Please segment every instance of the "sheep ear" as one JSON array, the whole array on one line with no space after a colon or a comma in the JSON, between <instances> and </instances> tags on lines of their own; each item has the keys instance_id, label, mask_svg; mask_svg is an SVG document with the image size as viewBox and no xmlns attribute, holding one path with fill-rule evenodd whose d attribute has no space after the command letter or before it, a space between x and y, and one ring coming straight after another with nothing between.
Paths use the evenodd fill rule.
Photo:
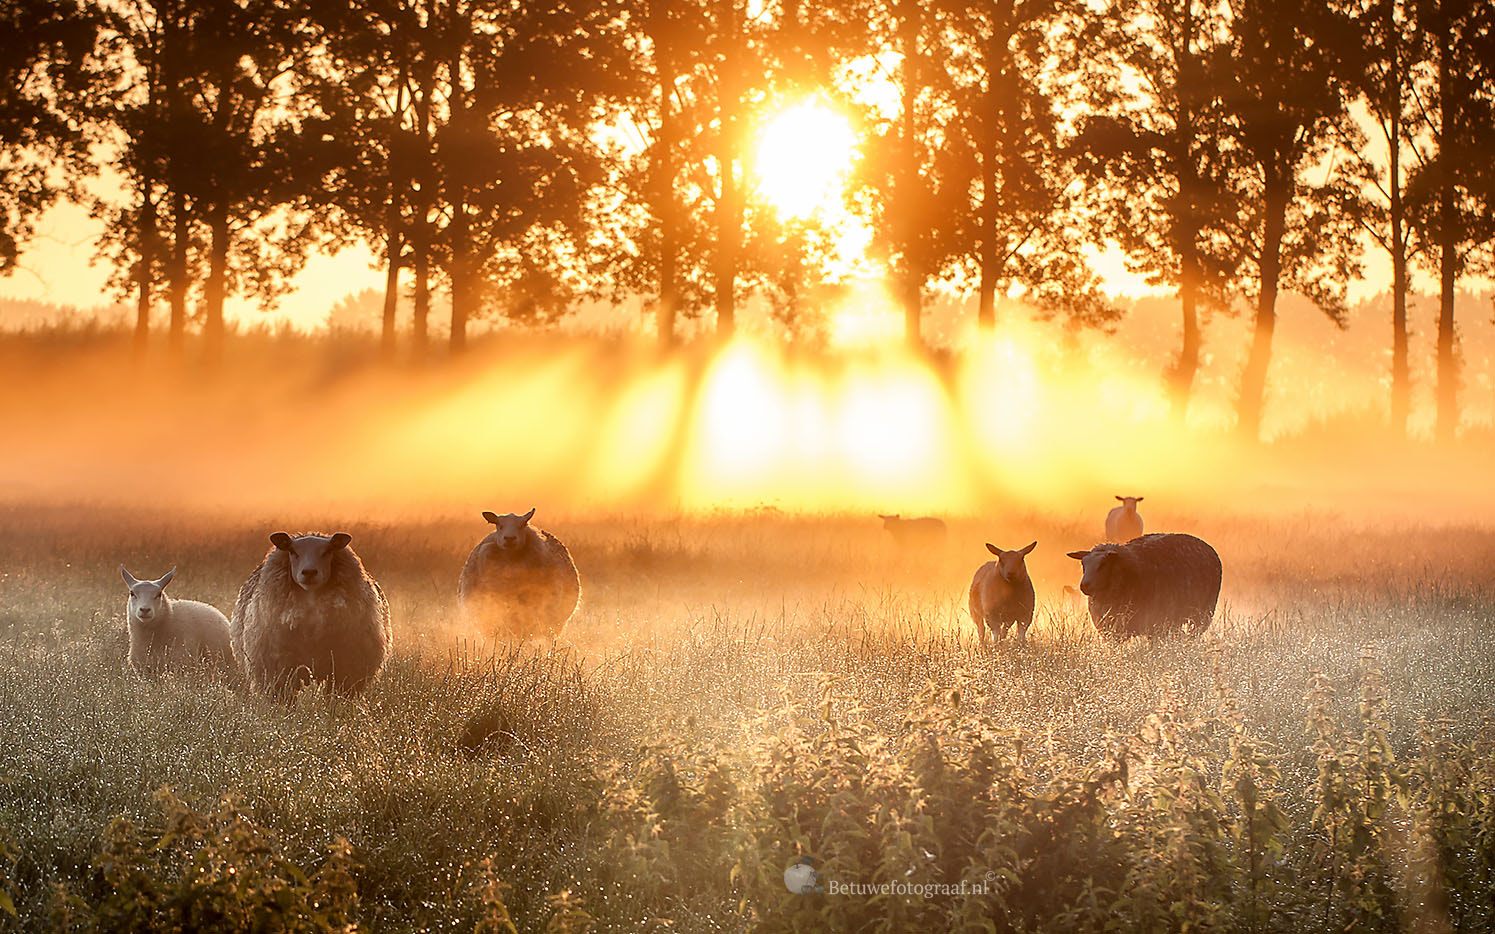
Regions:
<instances>
[{"instance_id":1,"label":"sheep ear","mask_svg":"<svg viewBox=\"0 0 1495 934\"><path fill-rule=\"evenodd\" d=\"M1067 553L1067 556L1079 560L1081 560L1089 555L1090 551L1073 551Z\"/></svg>"},{"instance_id":2,"label":"sheep ear","mask_svg":"<svg viewBox=\"0 0 1495 934\"><path fill-rule=\"evenodd\" d=\"M122 578L127 585L132 587L139 582L125 567L122 563L119 568Z\"/></svg>"},{"instance_id":3,"label":"sheep ear","mask_svg":"<svg viewBox=\"0 0 1495 934\"><path fill-rule=\"evenodd\" d=\"M532 507L527 513L520 517L526 524L532 519L537 509Z\"/></svg>"},{"instance_id":4,"label":"sheep ear","mask_svg":"<svg viewBox=\"0 0 1495 934\"><path fill-rule=\"evenodd\" d=\"M992 544L990 543L986 543L985 546L989 552L990 552L994 555L1000 555L1001 550Z\"/></svg>"},{"instance_id":5,"label":"sheep ear","mask_svg":"<svg viewBox=\"0 0 1495 934\"><path fill-rule=\"evenodd\" d=\"M1140 496L1139 496L1135 498L1136 503L1137 502L1141 502L1146 497Z\"/></svg>"},{"instance_id":6,"label":"sheep ear","mask_svg":"<svg viewBox=\"0 0 1495 934\"><path fill-rule=\"evenodd\" d=\"M1036 547L1037 543L1036 540L1019 551L1024 556L1029 555Z\"/></svg>"},{"instance_id":7,"label":"sheep ear","mask_svg":"<svg viewBox=\"0 0 1495 934\"><path fill-rule=\"evenodd\" d=\"M340 532L334 534L331 538L330 543L330 547L334 550L345 548L351 541L351 535L344 532Z\"/></svg>"},{"instance_id":8,"label":"sheep ear","mask_svg":"<svg viewBox=\"0 0 1495 934\"><path fill-rule=\"evenodd\" d=\"M881 514L876 515L879 519L886 520L896 518L896 516Z\"/></svg>"},{"instance_id":9,"label":"sheep ear","mask_svg":"<svg viewBox=\"0 0 1495 934\"><path fill-rule=\"evenodd\" d=\"M1121 495L1116 495L1114 498L1119 501L1124 501L1124 497L1120 496Z\"/></svg>"},{"instance_id":10,"label":"sheep ear","mask_svg":"<svg viewBox=\"0 0 1495 934\"><path fill-rule=\"evenodd\" d=\"M173 578L177 568L173 567L164 575L161 578L154 582L157 586L163 589L168 585Z\"/></svg>"},{"instance_id":11,"label":"sheep ear","mask_svg":"<svg viewBox=\"0 0 1495 934\"><path fill-rule=\"evenodd\" d=\"M499 516L495 513L491 511L483 511L482 516L485 521L497 525L499 521Z\"/></svg>"},{"instance_id":12,"label":"sheep ear","mask_svg":"<svg viewBox=\"0 0 1495 934\"><path fill-rule=\"evenodd\" d=\"M269 538L270 542L278 549L289 551L294 551L291 538L286 532L275 532Z\"/></svg>"}]
</instances>

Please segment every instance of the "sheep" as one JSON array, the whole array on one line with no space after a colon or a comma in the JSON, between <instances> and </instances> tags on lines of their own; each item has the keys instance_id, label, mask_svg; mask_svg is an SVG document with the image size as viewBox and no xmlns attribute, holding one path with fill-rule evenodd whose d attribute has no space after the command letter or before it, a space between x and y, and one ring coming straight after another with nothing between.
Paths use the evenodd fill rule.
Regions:
<instances>
[{"instance_id":1,"label":"sheep","mask_svg":"<svg viewBox=\"0 0 1495 934\"><path fill-rule=\"evenodd\" d=\"M127 620L130 640L127 666L140 674L156 674L168 667L209 659L226 671L233 671L233 656L230 643L229 620L216 608L203 602L171 598L164 591L175 575L175 566L158 580L139 581L121 564L120 573L129 590L127 602Z\"/></svg>"},{"instance_id":2,"label":"sheep","mask_svg":"<svg viewBox=\"0 0 1495 934\"><path fill-rule=\"evenodd\" d=\"M896 546L902 549L911 549L941 545L945 542L948 530L944 521L934 517L924 517L905 519L896 514L890 515L879 514L884 530L890 533Z\"/></svg>"},{"instance_id":3,"label":"sheep","mask_svg":"<svg viewBox=\"0 0 1495 934\"><path fill-rule=\"evenodd\" d=\"M469 554L459 580L459 602L468 618L497 636L522 639L557 636L577 610L581 587L577 570L565 545L552 534L528 525L537 510L533 508L523 515L482 512L483 519L495 526L495 530L479 541Z\"/></svg>"},{"instance_id":4,"label":"sheep","mask_svg":"<svg viewBox=\"0 0 1495 934\"><path fill-rule=\"evenodd\" d=\"M349 546L352 537L343 531L332 535L275 533L270 536L272 547L240 589L231 620L232 648L252 687L260 691L292 693L311 681L328 683L333 690L344 693L360 692L377 678L391 650L390 612L385 594Z\"/></svg>"},{"instance_id":5,"label":"sheep","mask_svg":"<svg viewBox=\"0 0 1495 934\"><path fill-rule=\"evenodd\" d=\"M1141 634L1153 638L1176 630L1198 635L1210 625L1217 605L1222 577L1222 564L1216 551L1203 540L1187 534L1152 533L1123 544L1105 543L1088 550L1067 553L1082 563L1081 592L1088 596L1091 619L1104 637L1121 639Z\"/></svg>"},{"instance_id":6,"label":"sheep","mask_svg":"<svg viewBox=\"0 0 1495 934\"><path fill-rule=\"evenodd\" d=\"M1136 504L1142 501L1145 497L1124 497L1118 495L1114 497L1124 505L1110 509L1106 519L1106 541L1111 542L1124 543L1141 536L1144 531L1143 521L1136 509Z\"/></svg>"},{"instance_id":7,"label":"sheep","mask_svg":"<svg viewBox=\"0 0 1495 934\"><path fill-rule=\"evenodd\" d=\"M1013 623L1017 626L1016 640L1025 643L1027 631L1032 623L1035 605L1034 589L1023 559L1036 548L1036 541L1019 550L1005 551L989 543L985 547L998 559L981 565L974 574L969 593L969 611L978 631L978 638L984 645L987 631L991 632L994 642L1004 639Z\"/></svg>"}]
</instances>

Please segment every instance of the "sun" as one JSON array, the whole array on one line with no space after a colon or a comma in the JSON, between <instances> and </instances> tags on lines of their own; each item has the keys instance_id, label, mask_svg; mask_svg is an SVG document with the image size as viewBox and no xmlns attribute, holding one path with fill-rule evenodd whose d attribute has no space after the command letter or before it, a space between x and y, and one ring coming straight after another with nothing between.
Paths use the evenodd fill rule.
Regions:
<instances>
[{"instance_id":1,"label":"sun","mask_svg":"<svg viewBox=\"0 0 1495 934\"><path fill-rule=\"evenodd\" d=\"M855 137L851 124L844 115L818 101L805 101L782 110L768 121L760 131L756 153L755 170L760 191L784 218L801 218L820 212L839 213L843 188L854 157Z\"/></svg>"}]
</instances>

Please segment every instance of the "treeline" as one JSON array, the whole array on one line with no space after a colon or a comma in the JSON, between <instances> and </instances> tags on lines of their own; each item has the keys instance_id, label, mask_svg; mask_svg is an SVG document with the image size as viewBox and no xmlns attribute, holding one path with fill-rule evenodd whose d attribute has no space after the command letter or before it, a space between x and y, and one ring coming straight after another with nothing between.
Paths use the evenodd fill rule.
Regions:
<instances>
[{"instance_id":1,"label":"treeline","mask_svg":"<svg viewBox=\"0 0 1495 934\"><path fill-rule=\"evenodd\" d=\"M104 230L98 245L118 294L133 301L142 341L154 307L164 302L175 347L195 319L210 355L221 346L228 295L273 302L311 252L364 242L385 262L384 343L392 351L397 296L413 296L413 353L427 353L432 290L450 294L450 346L461 349L472 318L498 313L545 325L582 299L646 298L664 344L675 342L680 318L704 316L727 335L744 300L756 295L788 323L811 313L827 292L837 238L819 218L784 218L763 199L751 171L752 146L764 119L787 103L814 96L854 116L862 145L847 193L848 209L866 221L914 345L930 289L939 284L974 296L981 327L994 328L1002 299L1014 298L1067 325L1104 325L1116 318L1085 258L1087 246L1118 242L1135 270L1178 292L1182 339L1168 378L1177 411L1185 411L1201 356L1201 316L1245 302L1255 320L1237 402L1242 432L1258 433L1279 290L1301 292L1342 323L1348 286L1369 258L1393 268L1391 424L1405 431L1409 395L1406 296L1414 269L1439 281L1437 435L1451 438L1458 421L1459 360L1452 298L1461 279L1490 272L1495 231L1495 6L1484 0L1337 0L1293 6L1266 0L983 0L616 0L516 3L481 0L7 0L0 18L0 269L13 269L40 212L64 197L86 204Z\"/></svg>"}]
</instances>

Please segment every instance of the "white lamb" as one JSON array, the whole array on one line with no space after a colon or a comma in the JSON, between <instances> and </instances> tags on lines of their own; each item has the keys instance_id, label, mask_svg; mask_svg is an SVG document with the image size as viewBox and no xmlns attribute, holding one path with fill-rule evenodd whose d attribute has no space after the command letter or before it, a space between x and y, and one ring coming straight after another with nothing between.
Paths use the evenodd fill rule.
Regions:
<instances>
[{"instance_id":1,"label":"white lamb","mask_svg":"<svg viewBox=\"0 0 1495 934\"><path fill-rule=\"evenodd\" d=\"M127 615L130 638L128 665L141 674L155 674L166 668L210 659L225 670L234 669L228 619L216 607L197 601L171 598L163 591L175 575L175 567L158 580L139 581L122 564L119 571L129 590Z\"/></svg>"},{"instance_id":2,"label":"white lamb","mask_svg":"<svg viewBox=\"0 0 1495 934\"><path fill-rule=\"evenodd\" d=\"M1142 535L1144 531L1143 521L1137 511L1137 505L1144 497L1125 497L1117 495L1115 498L1123 504L1108 511L1106 522L1106 542L1125 543Z\"/></svg>"}]
</instances>

